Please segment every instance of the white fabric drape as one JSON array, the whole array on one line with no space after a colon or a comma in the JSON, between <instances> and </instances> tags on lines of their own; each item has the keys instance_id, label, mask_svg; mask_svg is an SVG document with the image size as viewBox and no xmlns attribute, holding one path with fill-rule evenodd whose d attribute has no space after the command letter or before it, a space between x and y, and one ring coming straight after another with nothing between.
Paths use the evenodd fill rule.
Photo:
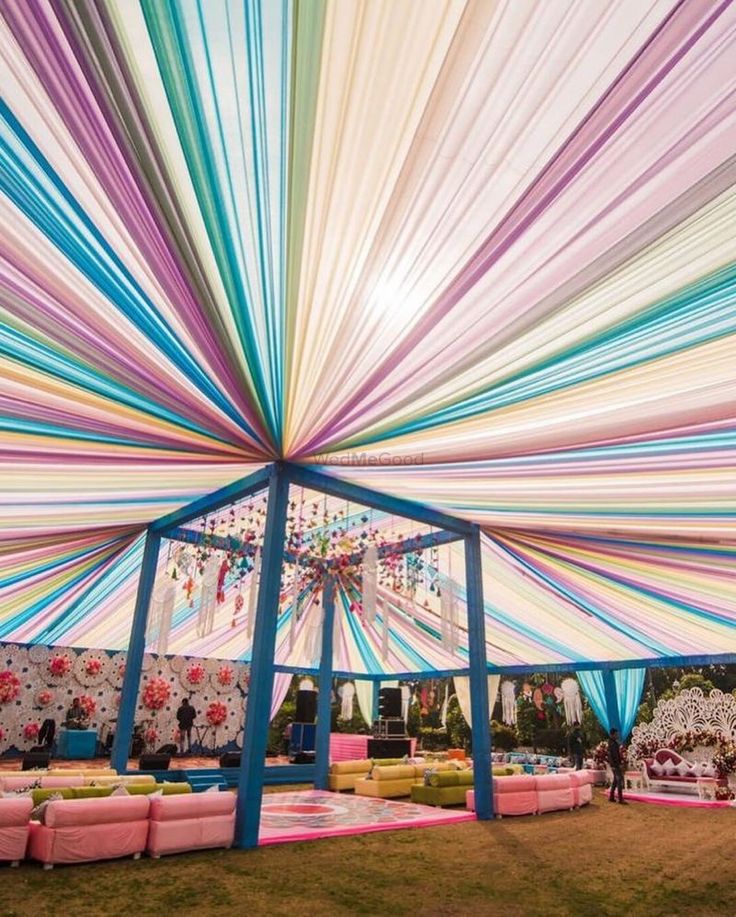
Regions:
<instances>
[{"instance_id":1,"label":"white fabric drape","mask_svg":"<svg viewBox=\"0 0 736 917\"><path fill-rule=\"evenodd\" d=\"M453 678L455 691L462 714L468 724L472 728L471 698L470 689L470 679L466 676L456 676ZM493 710L498 692L500 680L500 675L492 675L487 678L488 685L489 715Z\"/></svg>"},{"instance_id":2,"label":"white fabric drape","mask_svg":"<svg viewBox=\"0 0 736 917\"><path fill-rule=\"evenodd\" d=\"M354 699L355 693L355 687L353 683L348 681L340 687L338 692L341 699L341 706L340 717L344 720L351 720L353 717Z\"/></svg>"},{"instance_id":3,"label":"white fabric drape","mask_svg":"<svg viewBox=\"0 0 736 917\"><path fill-rule=\"evenodd\" d=\"M506 725L513 726L517 724L517 713L515 691L516 686L514 682L506 680L501 685L502 715L502 720Z\"/></svg>"},{"instance_id":4,"label":"white fabric drape","mask_svg":"<svg viewBox=\"0 0 736 917\"><path fill-rule=\"evenodd\" d=\"M565 717L567 724L578 724L582 723L583 710L578 681L573 678L565 678L561 683L561 689L563 693L563 700Z\"/></svg>"},{"instance_id":5,"label":"white fabric drape","mask_svg":"<svg viewBox=\"0 0 736 917\"><path fill-rule=\"evenodd\" d=\"M291 683L292 677L291 673L275 673L269 722L273 720L282 705L287 694Z\"/></svg>"},{"instance_id":6,"label":"white fabric drape","mask_svg":"<svg viewBox=\"0 0 736 917\"><path fill-rule=\"evenodd\" d=\"M355 684L355 690L359 708L363 718L369 726L373 722L373 682L361 679L356 679Z\"/></svg>"}]
</instances>

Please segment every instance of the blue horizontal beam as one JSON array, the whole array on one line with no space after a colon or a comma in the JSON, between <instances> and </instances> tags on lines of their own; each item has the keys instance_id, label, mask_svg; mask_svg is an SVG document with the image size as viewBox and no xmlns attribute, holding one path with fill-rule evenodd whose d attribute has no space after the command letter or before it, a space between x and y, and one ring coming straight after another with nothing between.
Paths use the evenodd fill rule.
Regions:
<instances>
[{"instance_id":1,"label":"blue horizontal beam","mask_svg":"<svg viewBox=\"0 0 736 917\"><path fill-rule=\"evenodd\" d=\"M255 472L184 506L151 523L149 530L164 537L169 537L169 532L186 524L202 516L219 510L226 506L245 498L267 487L272 473L273 465L267 465Z\"/></svg>"},{"instance_id":2,"label":"blue horizontal beam","mask_svg":"<svg viewBox=\"0 0 736 917\"><path fill-rule=\"evenodd\" d=\"M287 472L292 483L339 498L456 533L462 536L471 535L479 528L474 524L412 501L384 494L302 466L286 463Z\"/></svg>"}]
</instances>

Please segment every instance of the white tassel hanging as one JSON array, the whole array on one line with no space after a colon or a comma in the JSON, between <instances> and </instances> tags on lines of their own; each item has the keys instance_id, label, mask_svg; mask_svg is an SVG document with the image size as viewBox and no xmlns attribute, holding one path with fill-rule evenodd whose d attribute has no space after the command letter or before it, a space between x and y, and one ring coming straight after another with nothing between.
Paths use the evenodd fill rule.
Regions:
<instances>
[{"instance_id":1,"label":"white tassel hanging","mask_svg":"<svg viewBox=\"0 0 736 917\"><path fill-rule=\"evenodd\" d=\"M296 628L298 617L299 585L298 567L295 564L291 600L291 614L289 632L289 651L292 652L294 648L296 635Z\"/></svg>"},{"instance_id":2,"label":"white tassel hanging","mask_svg":"<svg viewBox=\"0 0 736 917\"><path fill-rule=\"evenodd\" d=\"M167 653L175 602L176 592L176 588L174 583L169 581L163 592L161 600L157 651L158 655L163 656Z\"/></svg>"},{"instance_id":3,"label":"white tassel hanging","mask_svg":"<svg viewBox=\"0 0 736 917\"><path fill-rule=\"evenodd\" d=\"M364 553L362 562L363 572L363 612L366 623L371 624L375 621L376 611L378 556L377 548L371 544Z\"/></svg>"},{"instance_id":4,"label":"white tassel hanging","mask_svg":"<svg viewBox=\"0 0 736 917\"><path fill-rule=\"evenodd\" d=\"M197 618L196 631L198 637L205 637L213 632L220 564L220 560L214 552L206 561L203 572L200 605Z\"/></svg>"},{"instance_id":5,"label":"white tassel hanging","mask_svg":"<svg viewBox=\"0 0 736 917\"><path fill-rule=\"evenodd\" d=\"M251 579L249 591L247 615L246 632L248 637L252 639L254 627L256 610L261 562L261 557L260 548L256 548L253 559L254 566L251 575Z\"/></svg>"},{"instance_id":6,"label":"white tassel hanging","mask_svg":"<svg viewBox=\"0 0 736 917\"><path fill-rule=\"evenodd\" d=\"M516 725L517 721L517 713L515 691L515 686L514 682L506 680L501 684L502 718L505 725L512 726Z\"/></svg>"},{"instance_id":7,"label":"white tassel hanging","mask_svg":"<svg viewBox=\"0 0 736 917\"><path fill-rule=\"evenodd\" d=\"M564 678L560 685L563 695L563 701L565 717L566 721L569 725L582 723L583 712L579 686L577 680L573 678Z\"/></svg>"},{"instance_id":8,"label":"white tassel hanging","mask_svg":"<svg viewBox=\"0 0 736 917\"><path fill-rule=\"evenodd\" d=\"M389 651L389 622L390 608L389 603L387 600L383 605L382 631L381 636L381 657L384 662L388 659Z\"/></svg>"}]
</instances>

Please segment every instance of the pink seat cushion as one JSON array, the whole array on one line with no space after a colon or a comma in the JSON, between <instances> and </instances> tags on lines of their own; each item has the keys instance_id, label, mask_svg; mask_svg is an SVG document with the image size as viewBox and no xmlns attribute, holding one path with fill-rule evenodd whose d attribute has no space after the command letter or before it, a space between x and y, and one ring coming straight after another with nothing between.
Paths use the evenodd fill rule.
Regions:
<instances>
[{"instance_id":1,"label":"pink seat cushion","mask_svg":"<svg viewBox=\"0 0 736 917\"><path fill-rule=\"evenodd\" d=\"M48 776L41 778L41 788L56 788L79 787L83 786L86 779L82 776Z\"/></svg>"},{"instance_id":2,"label":"pink seat cushion","mask_svg":"<svg viewBox=\"0 0 736 917\"><path fill-rule=\"evenodd\" d=\"M29 797L19 797L17 798L6 798L0 799L0 828L24 826L28 824L33 806L33 800Z\"/></svg>"},{"instance_id":3,"label":"pink seat cushion","mask_svg":"<svg viewBox=\"0 0 736 917\"><path fill-rule=\"evenodd\" d=\"M142 853L145 848L149 824L146 817L139 820L105 824L87 824L53 828L37 823L32 823L28 851L30 857L44 863L74 863L116 858ZM78 802L91 802L99 800L79 800Z\"/></svg>"},{"instance_id":4,"label":"pink seat cushion","mask_svg":"<svg viewBox=\"0 0 736 917\"><path fill-rule=\"evenodd\" d=\"M535 792L539 780L544 778L540 776L528 775L513 775L509 776L498 777L493 779L493 789L494 795L507 793L530 792Z\"/></svg>"},{"instance_id":5,"label":"pink seat cushion","mask_svg":"<svg viewBox=\"0 0 736 917\"><path fill-rule=\"evenodd\" d=\"M573 787L577 787L592 784L593 780L593 776L588 770L582 770L578 771L573 771L565 775L569 777Z\"/></svg>"},{"instance_id":6,"label":"pink seat cushion","mask_svg":"<svg viewBox=\"0 0 736 917\"><path fill-rule=\"evenodd\" d=\"M75 826L107 825L138 821L147 819L149 810L149 800L145 794L125 797L106 797L70 800L56 800L49 803L46 812L45 825L49 828L58 828Z\"/></svg>"},{"instance_id":7,"label":"pink seat cushion","mask_svg":"<svg viewBox=\"0 0 736 917\"><path fill-rule=\"evenodd\" d=\"M211 816L228 815L235 812L236 798L234 793L227 792L213 793L185 794L168 796L155 799L151 802L150 818L155 821L164 821L199 818L206 818Z\"/></svg>"},{"instance_id":8,"label":"pink seat cushion","mask_svg":"<svg viewBox=\"0 0 736 917\"><path fill-rule=\"evenodd\" d=\"M555 774L553 775L538 775L536 778L536 787L537 791L550 791L555 790L568 789L572 786L571 779L569 774Z\"/></svg>"}]
</instances>

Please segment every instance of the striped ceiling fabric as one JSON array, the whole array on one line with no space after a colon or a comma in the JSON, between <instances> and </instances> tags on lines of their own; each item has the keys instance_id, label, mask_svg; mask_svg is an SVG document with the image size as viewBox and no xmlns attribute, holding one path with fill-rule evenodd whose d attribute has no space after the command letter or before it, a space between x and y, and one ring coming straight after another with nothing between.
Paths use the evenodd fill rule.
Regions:
<instances>
[{"instance_id":1,"label":"striped ceiling fabric","mask_svg":"<svg viewBox=\"0 0 736 917\"><path fill-rule=\"evenodd\" d=\"M736 4L727 0L557 0L144 0L4 0L0 19L0 641L122 648L127 645L146 524L282 457L382 492L425 503L482 525L488 662L500 668L736 655ZM423 580L411 602L380 586L375 620L355 615L361 577L346 578L337 597L335 670L368 674L446 671L468 666L461 546L441 549L443 571L459 583L457 643L441 640L437 599ZM236 593L252 586L250 573L227 593L211 634L196 635L197 606L178 590L169 651L248 660L249 634L230 624ZM313 668L322 612L315 591L306 590L297 608L284 577L277 654L279 664ZM377 527L412 536L418 527L377 515ZM160 555L159 580L168 573L169 548Z\"/></svg>"}]
</instances>

